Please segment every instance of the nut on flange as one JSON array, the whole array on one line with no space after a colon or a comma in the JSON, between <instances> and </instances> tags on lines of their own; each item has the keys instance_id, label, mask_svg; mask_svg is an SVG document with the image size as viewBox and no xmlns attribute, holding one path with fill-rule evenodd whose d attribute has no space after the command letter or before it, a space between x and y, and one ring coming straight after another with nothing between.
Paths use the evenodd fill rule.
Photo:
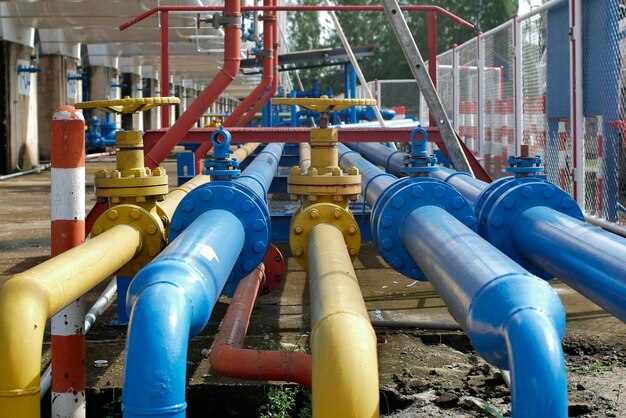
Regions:
<instances>
[{"instance_id":1,"label":"nut on flange","mask_svg":"<svg viewBox=\"0 0 626 418\"><path fill-rule=\"evenodd\" d=\"M124 224L133 226L142 234L142 243L140 252L130 261L118 271L118 275L133 276L145 265L151 261L159 254L165 243L164 227L160 219L141 207L133 205L122 204L109 209L97 219L92 229L91 236L96 236L101 234L117 225Z\"/></svg>"},{"instance_id":2,"label":"nut on flange","mask_svg":"<svg viewBox=\"0 0 626 418\"><path fill-rule=\"evenodd\" d=\"M341 231L343 235L347 250L353 261L359 253L361 242L361 235L356 221L350 211L339 206L329 203L318 203L307 206L293 216L291 224L290 239L290 248L297 261L304 269L308 269L307 241L309 232L313 229L314 226L322 223L331 224Z\"/></svg>"}]
</instances>

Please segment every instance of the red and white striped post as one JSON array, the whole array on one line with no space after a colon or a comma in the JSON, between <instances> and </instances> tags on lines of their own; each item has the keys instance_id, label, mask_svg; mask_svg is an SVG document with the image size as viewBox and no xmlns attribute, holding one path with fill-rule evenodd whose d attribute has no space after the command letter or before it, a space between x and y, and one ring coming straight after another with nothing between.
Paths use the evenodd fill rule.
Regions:
<instances>
[{"instance_id":1,"label":"red and white striped post","mask_svg":"<svg viewBox=\"0 0 626 418\"><path fill-rule=\"evenodd\" d=\"M85 157L84 116L72 106L62 106L54 113L51 128L51 253L53 257L84 242L85 236ZM83 418L86 414L85 391L85 348L84 325L84 303L81 297L53 316L51 321L52 357L52 418Z\"/></svg>"}]
</instances>

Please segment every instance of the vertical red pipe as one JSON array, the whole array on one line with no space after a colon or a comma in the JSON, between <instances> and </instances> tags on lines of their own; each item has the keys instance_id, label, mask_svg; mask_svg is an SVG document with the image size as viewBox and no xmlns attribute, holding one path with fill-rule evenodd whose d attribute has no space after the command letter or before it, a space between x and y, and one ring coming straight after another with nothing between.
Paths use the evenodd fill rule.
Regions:
<instances>
[{"instance_id":1,"label":"vertical red pipe","mask_svg":"<svg viewBox=\"0 0 626 418\"><path fill-rule=\"evenodd\" d=\"M263 44L265 55L263 59L263 78L261 82L245 99L224 122L223 127L239 126L239 121L243 114L251 108L256 102L262 98L264 93L271 87L273 80L273 70L274 56L278 52L273 50L274 40L274 28L276 21L272 13L267 13L263 22ZM211 142L205 142L195 151L195 160L200 163L200 167L202 167L201 161L204 157L211 147ZM264 0L264 6L271 6L273 0Z\"/></svg>"},{"instance_id":2,"label":"vertical red pipe","mask_svg":"<svg viewBox=\"0 0 626 418\"><path fill-rule=\"evenodd\" d=\"M241 31L239 24L226 24L224 28L225 35L224 40L224 65L214 79L178 119L145 157L145 163L150 168L154 168L159 165L178 142L194 125L235 78L239 70L240 60ZM224 15L229 17L240 16L240 0L226 0Z\"/></svg>"},{"instance_id":3,"label":"vertical red pipe","mask_svg":"<svg viewBox=\"0 0 626 418\"><path fill-rule=\"evenodd\" d=\"M263 77L262 81L235 110L224 122L223 126L234 126L241 116L258 100L262 98L263 94L271 85L273 78L273 55L278 52L273 50L274 44L274 25L276 25L276 18L275 14L269 13L264 15L263 28L263 45L265 55L263 59ZM273 0L264 0L264 5L268 6L272 5Z\"/></svg>"},{"instance_id":4,"label":"vertical red pipe","mask_svg":"<svg viewBox=\"0 0 626 418\"><path fill-rule=\"evenodd\" d=\"M72 106L62 106L54 113L51 128L51 253L53 257L83 243L85 238L85 156L84 117ZM79 298L53 316L51 322L52 358L52 416L64 418L84 418L86 413L85 396L85 347L84 324L84 300Z\"/></svg>"},{"instance_id":5,"label":"vertical red pipe","mask_svg":"<svg viewBox=\"0 0 626 418\"><path fill-rule=\"evenodd\" d=\"M169 16L167 11L162 11L160 14L160 44L161 48L160 55L160 96L165 97L169 96ZM161 128L166 128L170 126L169 113L169 106L161 106Z\"/></svg>"},{"instance_id":6,"label":"vertical red pipe","mask_svg":"<svg viewBox=\"0 0 626 418\"><path fill-rule=\"evenodd\" d=\"M428 13L428 47L429 55L428 59L429 63L429 74L436 90L437 86L437 12L431 9ZM429 114L429 122L430 126L438 126L431 113Z\"/></svg>"},{"instance_id":7,"label":"vertical red pipe","mask_svg":"<svg viewBox=\"0 0 626 418\"><path fill-rule=\"evenodd\" d=\"M276 19L274 27L274 62L273 69L274 75L272 84L270 88L265 94L239 122L237 126L245 126L265 104L274 96L278 89L279 82L278 77L278 56L279 58L278 50L279 44L278 23ZM275 0L271 0L275 5ZM277 16L276 12L273 13Z\"/></svg>"},{"instance_id":8,"label":"vertical red pipe","mask_svg":"<svg viewBox=\"0 0 626 418\"><path fill-rule=\"evenodd\" d=\"M209 357L212 368L220 374L231 377L250 380L269 380L293 382L298 383L311 390L312 368L311 356L303 352L283 351L255 350L242 348L253 308L264 274L264 267L262 263L257 269L240 281L223 320Z\"/></svg>"}]
</instances>

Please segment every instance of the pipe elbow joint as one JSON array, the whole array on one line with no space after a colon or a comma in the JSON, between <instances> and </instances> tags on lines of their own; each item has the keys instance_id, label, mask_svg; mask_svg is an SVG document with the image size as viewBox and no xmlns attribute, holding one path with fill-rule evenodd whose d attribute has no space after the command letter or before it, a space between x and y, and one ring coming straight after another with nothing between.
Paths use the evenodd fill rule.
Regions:
<instances>
[{"instance_id":1,"label":"pipe elbow joint","mask_svg":"<svg viewBox=\"0 0 626 418\"><path fill-rule=\"evenodd\" d=\"M559 339L563 338L565 327L565 311L557 294L546 282L531 274L514 273L499 277L489 282L478 291L470 303L467 320L467 330L473 345L480 354L489 362L500 368L509 370L510 364L506 341L508 323L521 312L532 310L540 312L547 317Z\"/></svg>"}]
</instances>

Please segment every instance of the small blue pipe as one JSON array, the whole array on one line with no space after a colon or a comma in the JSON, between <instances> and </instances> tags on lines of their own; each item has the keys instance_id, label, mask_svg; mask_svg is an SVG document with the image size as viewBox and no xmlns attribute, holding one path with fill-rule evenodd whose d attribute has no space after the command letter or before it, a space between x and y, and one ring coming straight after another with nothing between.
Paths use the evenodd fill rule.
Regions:
<instances>
[{"instance_id":1,"label":"small blue pipe","mask_svg":"<svg viewBox=\"0 0 626 418\"><path fill-rule=\"evenodd\" d=\"M206 323L244 244L245 234L243 223L230 212L223 210L212 210L201 215L171 243L157 258L138 273L128 289L127 306L131 307L126 353L127 353L124 380L124 397L122 409L125 417L185 417L186 404L185 397L188 340L199 333Z\"/></svg>"},{"instance_id":2,"label":"small blue pipe","mask_svg":"<svg viewBox=\"0 0 626 418\"><path fill-rule=\"evenodd\" d=\"M513 417L567 417L567 390L564 359L561 343L565 327L565 313L559 298L547 283L527 272L441 208L434 206L423 206L413 211L405 220L401 232L404 245L447 305L451 313L468 334L476 350L489 362L512 373Z\"/></svg>"}]
</instances>

